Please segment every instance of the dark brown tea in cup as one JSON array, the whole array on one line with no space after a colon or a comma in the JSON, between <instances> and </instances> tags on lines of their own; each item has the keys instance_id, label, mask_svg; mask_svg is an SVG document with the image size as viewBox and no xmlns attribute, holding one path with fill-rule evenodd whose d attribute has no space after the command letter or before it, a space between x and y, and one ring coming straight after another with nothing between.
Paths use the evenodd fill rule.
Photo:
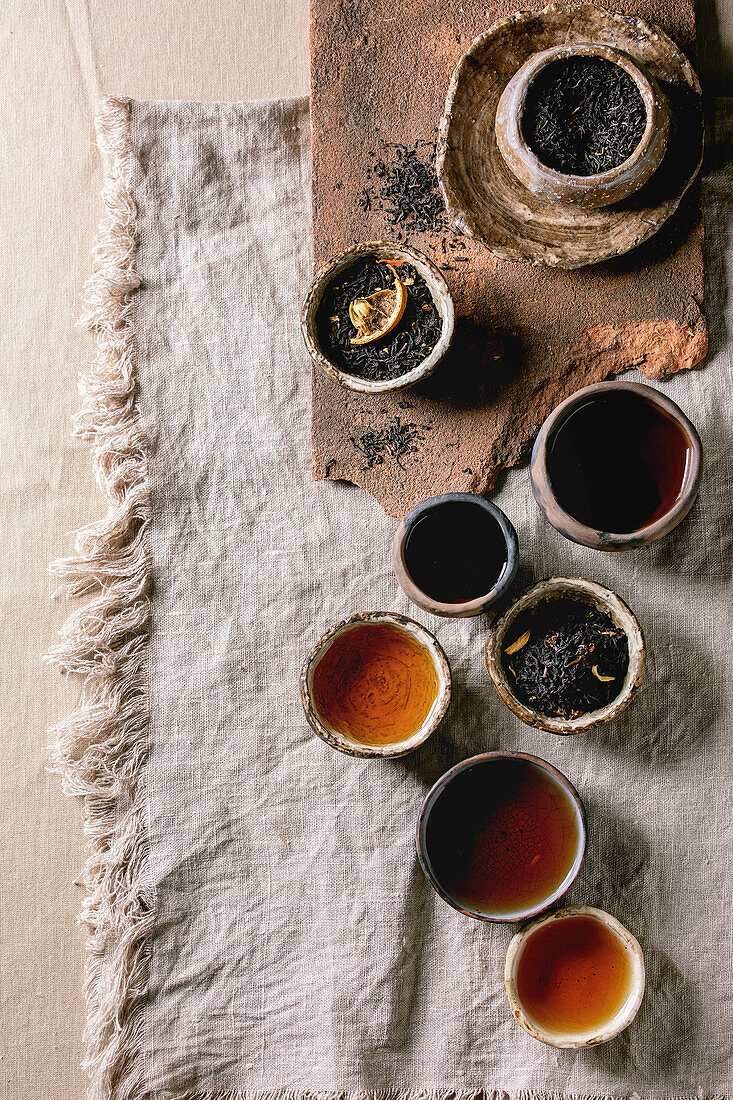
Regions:
<instances>
[{"instance_id":1,"label":"dark brown tea in cup","mask_svg":"<svg viewBox=\"0 0 733 1100\"><path fill-rule=\"evenodd\" d=\"M458 604L476 600L492 591L507 564L507 546L504 534L497 520L479 503L462 500L442 502L419 518L408 531L403 553L405 566L414 584L433 601L448 604Z\"/></svg>"},{"instance_id":2,"label":"dark brown tea in cup","mask_svg":"<svg viewBox=\"0 0 733 1100\"><path fill-rule=\"evenodd\" d=\"M686 433L671 416L639 394L627 390L591 396L561 421L548 446L547 473L558 503L570 516L589 527L612 534L628 534L648 526L668 513L680 496L691 455L691 445Z\"/></svg>"},{"instance_id":3,"label":"dark brown tea in cup","mask_svg":"<svg viewBox=\"0 0 733 1100\"><path fill-rule=\"evenodd\" d=\"M438 796L430 811L425 836L425 851L434 876L446 894L458 907L497 919L512 918L534 912L555 896L578 864L584 842L579 811L564 787L552 774L539 765L522 758L500 757L481 761L457 773Z\"/></svg>"}]
</instances>

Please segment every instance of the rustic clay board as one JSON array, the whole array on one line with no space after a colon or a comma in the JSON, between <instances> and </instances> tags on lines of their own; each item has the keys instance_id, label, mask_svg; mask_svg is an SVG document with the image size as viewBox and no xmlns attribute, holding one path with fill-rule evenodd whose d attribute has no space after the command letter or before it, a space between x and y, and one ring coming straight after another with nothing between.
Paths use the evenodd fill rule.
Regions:
<instances>
[{"instance_id":1,"label":"rustic clay board","mask_svg":"<svg viewBox=\"0 0 733 1100\"><path fill-rule=\"evenodd\" d=\"M524 458L544 418L561 399L582 386L636 366L652 379L697 365L708 349L703 303L702 225L697 187L693 187L669 222L650 242L618 259L572 272L501 261L478 243L465 238L464 262L454 263L442 253L442 234L410 233L407 240L440 263L450 261L454 269L445 271L459 317L453 349L431 380L406 392L373 397L344 390L316 369L313 375L313 477L353 481L373 495L390 515L401 516L417 501L443 491L488 492L501 469ZM311 38L314 247L316 266L359 240L396 239L382 212L360 209L359 200L382 141L400 141L411 147L417 138L434 140L451 74L459 58L478 34L517 8L516 4L487 0L447 4L439 0L405 0L399 5L376 0L311 0ZM694 60L695 20L693 0L634 0L614 3L614 9L659 24ZM415 452L368 466L356 442L366 430L381 431L397 420L414 426Z\"/></svg>"}]
</instances>

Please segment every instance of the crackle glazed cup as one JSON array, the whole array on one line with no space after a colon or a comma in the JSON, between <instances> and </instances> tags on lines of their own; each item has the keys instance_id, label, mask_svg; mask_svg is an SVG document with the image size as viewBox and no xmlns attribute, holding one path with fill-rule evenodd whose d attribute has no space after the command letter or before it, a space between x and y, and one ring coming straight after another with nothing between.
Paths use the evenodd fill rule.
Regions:
<instances>
[{"instance_id":1,"label":"crackle glazed cup","mask_svg":"<svg viewBox=\"0 0 733 1100\"><path fill-rule=\"evenodd\" d=\"M576 880L584 859L587 836L586 814L580 796L568 778L546 761L526 753L495 750L466 759L447 771L435 784L422 803L417 826L417 854L423 871L440 898L459 912L479 920L497 923L516 923L534 917L558 901Z\"/></svg>"},{"instance_id":2,"label":"crackle glazed cup","mask_svg":"<svg viewBox=\"0 0 733 1100\"><path fill-rule=\"evenodd\" d=\"M577 1049L598 1045L612 1040L632 1023L641 1005L645 988L645 968L642 950L634 936L614 917L605 911L590 906L574 906L556 910L533 921L516 934L509 945L505 967L505 988L513 1016L524 1030L537 1040L553 1047ZM602 973L603 957L599 949L604 940L613 953L605 961L606 976ZM589 1023L583 1022L582 1015L589 1021L588 1008L600 992L602 1000L594 1005L596 1018ZM576 1009L567 1012L577 985L583 986L583 996L575 1002ZM625 970L623 979L611 974L611 969ZM578 929L578 918L588 927L584 933ZM610 995L607 982L610 977L616 987ZM575 921L575 927L562 932L568 921ZM557 1011L565 1001L565 1018Z\"/></svg>"}]
</instances>

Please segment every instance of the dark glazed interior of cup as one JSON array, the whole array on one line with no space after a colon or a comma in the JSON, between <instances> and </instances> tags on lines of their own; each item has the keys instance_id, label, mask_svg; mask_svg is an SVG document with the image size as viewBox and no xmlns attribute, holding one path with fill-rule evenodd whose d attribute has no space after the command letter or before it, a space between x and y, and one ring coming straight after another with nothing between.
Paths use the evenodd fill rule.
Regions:
<instances>
[{"instance_id":1,"label":"dark glazed interior of cup","mask_svg":"<svg viewBox=\"0 0 733 1100\"><path fill-rule=\"evenodd\" d=\"M415 506L401 523L395 535L392 551L393 566L400 585L413 602L435 614L459 617L476 614L499 601L513 582L518 564L518 540L513 526L503 512L483 497L466 493L451 493L430 498Z\"/></svg>"},{"instance_id":2,"label":"dark glazed interior of cup","mask_svg":"<svg viewBox=\"0 0 733 1100\"><path fill-rule=\"evenodd\" d=\"M567 891L581 869L586 844L586 825L583 804L567 778L543 760L525 753L493 752L467 759L445 773L430 791L421 809L417 833L418 856L424 872L440 896L458 911L481 920L510 923L520 921L544 911Z\"/></svg>"}]
</instances>

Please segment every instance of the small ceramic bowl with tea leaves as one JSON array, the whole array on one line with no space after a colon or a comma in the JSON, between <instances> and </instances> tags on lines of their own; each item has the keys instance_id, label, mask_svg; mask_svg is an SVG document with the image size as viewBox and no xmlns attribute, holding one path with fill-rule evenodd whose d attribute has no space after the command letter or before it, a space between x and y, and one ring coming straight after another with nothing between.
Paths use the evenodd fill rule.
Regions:
<instances>
[{"instance_id":1,"label":"small ceramic bowl with tea leaves","mask_svg":"<svg viewBox=\"0 0 733 1100\"><path fill-rule=\"evenodd\" d=\"M305 344L313 361L335 382L352 391L376 394L406 389L430 376L442 360L451 343L454 326L454 305L443 275L427 256L405 245L374 241L357 244L324 265L313 281L303 306L301 328Z\"/></svg>"},{"instance_id":2,"label":"small ceramic bowl with tea leaves","mask_svg":"<svg viewBox=\"0 0 733 1100\"><path fill-rule=\"evenodd\" d=\"M644 637L636 617L620 597L604 586L583 578L553 577L535 584L511 603L486 639L485 662L496 691L511 711L525 723L548 732L563 735L580 733L613 719L627 707L642 683L645 661Z\"/></svg>"}]
</instances>

